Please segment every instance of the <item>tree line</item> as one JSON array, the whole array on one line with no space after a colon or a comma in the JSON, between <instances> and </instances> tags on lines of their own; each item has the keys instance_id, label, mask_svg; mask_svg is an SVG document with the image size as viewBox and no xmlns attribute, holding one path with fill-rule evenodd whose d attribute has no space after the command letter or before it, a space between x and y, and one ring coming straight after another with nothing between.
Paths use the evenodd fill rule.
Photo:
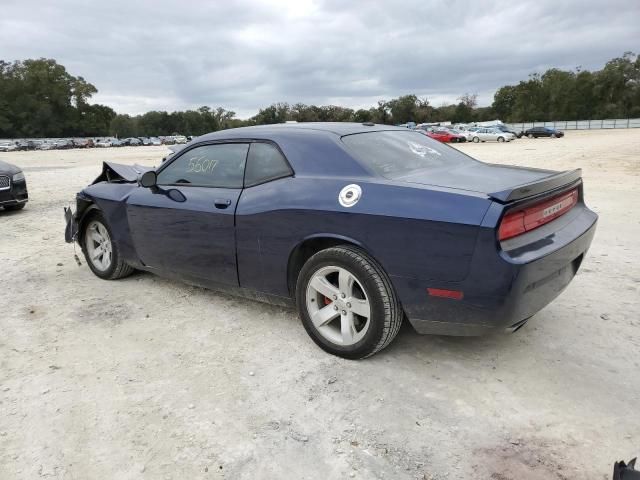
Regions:
<instances>
[{"instance_id":1,"label":"tree line","mask_svg":"<svg viewBox=\"0 0 640 480\"><path fill-rule=\"evenodd\" d=\"M578 67L573 71L550 69L541 74L534 74L515 85L503 86L496 91L492 105L484 108L477 105L477 95L465 93L455 103L433 106L428 99L411 94L388 100L379 100L376 105L366 109L353 109L335 105L319 106L302 104L275 103L259 110L256 115L248 119L238 119L233 111L205 106L192 110L172 112L154 111L134 116L117 113L108 106L90 103L90 99L97 91L96 87L81 77L75 77L53 59L34 59L12 62L0 61L0 138L99 136L117 136L122 137L182 134L198 135L217 130L241 126L280 123L287 121L349 121L394 124L412 121L417 123L451 121L455 123L492 120L498 118L507 122L513 122L640 117L640 56L627 51L622 57L611 59L600 71L588 71Z\"/></svg>"}]
</instances>

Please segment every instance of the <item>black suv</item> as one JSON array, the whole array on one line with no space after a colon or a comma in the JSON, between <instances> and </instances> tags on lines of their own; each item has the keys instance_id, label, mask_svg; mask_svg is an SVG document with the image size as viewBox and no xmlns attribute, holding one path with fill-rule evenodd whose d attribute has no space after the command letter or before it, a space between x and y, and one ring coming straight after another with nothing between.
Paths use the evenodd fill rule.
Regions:
<instances>
[{"instance_id":1,"label":"black suv","mask_svg":"<svg viewBox=\"0 0 640 480\"><path fill-rule=\"evenodd\" d=\"M529 138L547 137L554 138L564 137L564 132L548 127L534 127L523 132L525 133L523 134Z\"/></svg>"}]
</instances>

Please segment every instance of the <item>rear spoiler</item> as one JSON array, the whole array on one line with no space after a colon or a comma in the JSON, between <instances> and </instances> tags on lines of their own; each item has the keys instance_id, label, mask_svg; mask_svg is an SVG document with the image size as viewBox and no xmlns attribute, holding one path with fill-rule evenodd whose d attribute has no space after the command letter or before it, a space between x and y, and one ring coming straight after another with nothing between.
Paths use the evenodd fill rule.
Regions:
<instances>
[{"instance_id":1,"label":"rear spoiler","mask_svg":"<svg viewBox=\"0 0 640 480\"><path fill-rule=\"evenodd\" d=\"M513 188L497 192L489 193L491 198L502 203L506 203L533 196L577 182L582 176L582 169L576 169L574 170L566 171L551 175L540 180L514 187Z\"/></svg>"}]
</instances>

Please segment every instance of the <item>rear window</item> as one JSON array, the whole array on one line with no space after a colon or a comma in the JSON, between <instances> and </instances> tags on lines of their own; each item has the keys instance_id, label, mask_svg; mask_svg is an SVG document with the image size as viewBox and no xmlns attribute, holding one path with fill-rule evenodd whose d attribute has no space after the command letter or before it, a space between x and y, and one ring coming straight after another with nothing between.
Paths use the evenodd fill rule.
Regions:
<instances>
[{"instance_id":1,"label":"rear window","mask_svg":"<svg viewBox=\"0 0 640 480\"><path fill-rule=\"evenodd\" d=\"M423 134L411 131L377 131L348 135L341 138L343 142L358 161L374 174L389 179L396 179L419 171L439 169L444 167L451 168L465 164L476 163L473 159L450 147L430 138Z\"/></svg>"}]
</instances>

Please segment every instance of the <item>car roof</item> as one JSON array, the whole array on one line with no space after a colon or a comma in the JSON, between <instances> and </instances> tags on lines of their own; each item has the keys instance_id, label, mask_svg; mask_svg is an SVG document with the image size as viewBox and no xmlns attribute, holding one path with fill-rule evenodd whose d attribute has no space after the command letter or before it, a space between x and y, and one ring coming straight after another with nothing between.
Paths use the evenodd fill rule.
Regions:
<instances>
[{"instance_id":1,"label":"car roof","mask_svg":"<svg viewBox=\"0 0 640 480\"><path fill-rule=\"evenodd\" d=\"M307 123L279 124L245 127L223 130L207 134L193 139L189 145L196 145L210 141L241 140L263 140L275 142L279 147L293 168L297 175L315 175L319 176L336 175L355 178L368 177L372 176L358 161L349 154L341 140L343 136L360 133L383 131L413 132L413 130L401 127L368 123L314 122Z\"/></svg>"},{"instance_id":2,"label":"car roof","mask_svg":"<svg viewBox=\"0 0 640 480\"><path fill-rule=\"evenodd\" d=\"M285 134L300 135L311 134L315 132L324 132L339 136L376 131L395 130L402 131L406 131L407 127L399 127L387 125L368 123L340 122L302 122L298 123L277 124L243 127L217 131L198 137L198 141L217 140L227 138L252 138L267 139L275 134L280 135Z\"/></svg>"}]
</instances>

